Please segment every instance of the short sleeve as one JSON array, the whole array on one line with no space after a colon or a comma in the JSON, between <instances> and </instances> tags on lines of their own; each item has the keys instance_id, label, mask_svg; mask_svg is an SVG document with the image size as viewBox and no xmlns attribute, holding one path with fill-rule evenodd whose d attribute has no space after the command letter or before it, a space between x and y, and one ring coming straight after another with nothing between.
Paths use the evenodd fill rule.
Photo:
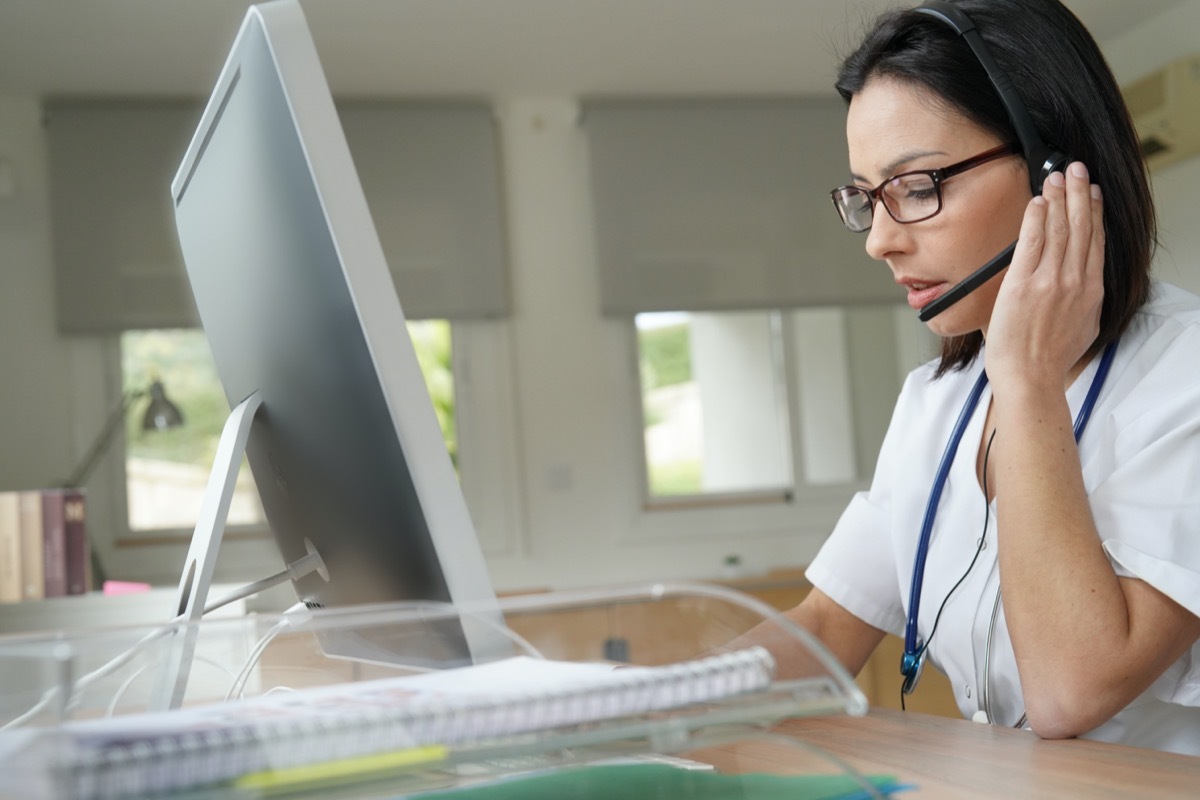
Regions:
<instances>
[{"instance_id":1,"label":"short sleeve","mask_svg":"<svg viewBox=\"0 0 1200 800\"><path fill-rule=\"evenodd\" d=\"M897 635L903 635L905 618L895 577L896 569L888 536L889 516L886 510L873 504L866 493L859 493L852 499L831 535L805 573L809 581L850 613L872 626Z\"/></svg>"},{"instance_id":2,"label":"short sleeve","mask_svg":"<svg viewBox=\"0 0 1200 800\"><path fill-rule=\"evenodd\" d=\"M1093 517L1104 547L1118 575L1144 580L1195 614L1200 615L1200 372L1195 363L1196 352L1200 352L1200 330L1193 329L1191 336L1181 337L1160 354L1135 388L1105 420L1106 446L1097 459L1101 477L1089 494Z\"/></svg>"},{"instance_id":3,"label":"short sleeve","mask_svg":"<svg viewBox=\"0 0 1200 800\"><path fill-rule=\"evenodd\" d=\"M1200 573L1197 569L1197 537L1193 535L1185 542L1157 540L1143 549L1120 539L1104 540L1104 547L1118 574L1143 580L1200 617ZM1200 642L1195 645L1151 686L1150 693L1163 701L1196 707L1200 705Z\"/></svg>"},{"instance_id":4,"label":"short sleeve","mask_svg":"<svg viewBox=\"0 0 1200 800\"><path fill-rule=\"evenodd\" d=\"M1119 469L1092 496L1093 514L1107 554L1119 576L1141 579L1200 617L1200 436L1194 427L1184 427L1156 441ZM1200 707L1200 643L1196 645L1155 682L1148 692L1162 701Z\"/></svg>"},{"instance_id":5,"label":"short sleeve","mask_svg":"<svg viewBox=\"0 0 1200 800\"><path fill-rule=\"evenodd\" d=\"M831 534L805 573L809 581L850 613L872 626L902 636L906 622L896 552L907 545L898 541L894 518L896 493L903 491L902 483L920 460L914 441L926 438L923 433L932 422L942 418L936 410L945 399L931 398L931 391L952 396L955 383L964 379L957 374L936 384L930 380L934 366L931 362L910 373L900 394L881 448L869 491L855 494ZM931 451L924 457L937 458Z\"/></svg>"},{"instance_id":6,"label":"short sleeve","mask_svg":"<svg viewBox=\"0 0 1200 800\"><path fill-rule=\"evenodd\" d=\"M1089 492L1093 518L1106 553L1118 576L1141 579L1200 617L1200 371L1195 358L1200 349L1200 329L1193 325L1174 336L1167 346L1155 349L1153 361L1141 369L1137 386L1104 422L1109 441L1108 449L1097 457L1108 474ZM1200 645L1195 646L1152 686L1151 692L1163 701L1200 707Z\"/></svg>"}]
</instances>

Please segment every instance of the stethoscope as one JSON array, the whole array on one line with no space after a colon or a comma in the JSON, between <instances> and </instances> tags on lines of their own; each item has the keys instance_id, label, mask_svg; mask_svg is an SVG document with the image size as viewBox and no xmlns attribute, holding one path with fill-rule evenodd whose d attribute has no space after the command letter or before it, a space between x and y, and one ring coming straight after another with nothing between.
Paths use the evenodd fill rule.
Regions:
<instances>
[{"instance_id":1,"label":"stethoscope","mask_svg":"<svg viewBox=\"0 0 1200 800\"><path fill-rule=\"evenodd\" d=\"M981 372L966 400L955 423L944 451L928 498L915 557L905 634L905 648L900 669L904 677L902 691L904 695L910 694L918 683L928 651L926 642L918 640L917 625L925 566L932 532L941 496L955 455L966 428L977 406L988 381L987 372ZM1107 376L1117 349L1117 342L1113 342L1105 348L1087 394L1074 422L1074 439L1079 442ZM1000 594L998 589L992 612L984 654L984 683L981 694L985 722L992 723L989 692L991 650L1000 606ZM1017 728L1026 720L1023 714Z\"/></svg>"}]
</instances>

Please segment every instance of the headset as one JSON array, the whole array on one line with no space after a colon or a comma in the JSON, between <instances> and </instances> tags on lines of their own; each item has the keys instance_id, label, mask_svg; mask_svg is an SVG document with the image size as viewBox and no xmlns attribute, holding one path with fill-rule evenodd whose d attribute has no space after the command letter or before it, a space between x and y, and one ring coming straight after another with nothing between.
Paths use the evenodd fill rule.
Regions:
<instances>
[{"instance_id":1,"label":"headset","mask_svg":"<svg viewBox=\"0 0 1200 800\"><path fill-rule=\"evenodd\" d=\"M1035 196L1040 194L1045 180L1055 171L1062 171L1070 161L1066 154L1044 143L1010 78L997 64L969 17L954 5L944 0L929 0L913 10L950 27L966 42L998 93L1021 144L1028 167L1031 190ZM901 668L904 679L902 693L906 695L913 691L923 669L928 643L917 639L917 621L924 568L937 507L953 458L966 426L987 382L986 373L982 373L960 414L942 457L928 501L915 559ZM998 255L940 297L920 309L919 320L928 321L993 277L1010 264L1017 243L1013 242ZM1076 440L1080 436L1110 365L1115 347L1109 346L1083 409L1082 426L1076 421Z\"/></svg>"},{"instance_id":2,"label":"headset","mask_svg":"<svg viewBox=\"0 0 1200 800\"><path fill-rule=\"evenodd\" d=\"M950 27L965 41L986 73L997 92L1019 139L1028 167L1031 189L1034 196L1041 194L1044 181L1054 172L1064 170L1070 159L1065 153L1045 144L1038 132L1024 104L1009 77L996 62L972 22L966 14L946 0L928 0L913 11L932 18ZM960 282L947 292L920 309L918 316L921 321L927 322L989 280L1010 264L1017 242L1014 241L999 254Z\"/></svg>"}]
</instances>

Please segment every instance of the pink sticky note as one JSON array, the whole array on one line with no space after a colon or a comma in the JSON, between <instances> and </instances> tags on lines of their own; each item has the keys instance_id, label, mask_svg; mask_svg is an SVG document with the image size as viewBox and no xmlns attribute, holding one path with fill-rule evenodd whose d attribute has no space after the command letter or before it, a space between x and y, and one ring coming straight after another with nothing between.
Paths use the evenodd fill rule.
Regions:
<instances>
[{"instance_id":1,"label":"pink sticky note","mask_svg":"<svg viewBox=\"0 0 1200 800\"><path fill-rule=\"evenodd\" d=\"M107 596L120 595L147 592L151 590L151 585L147 583L110 580L106 580L103 585L103 594Z\"/></svg>"}]
</instances>

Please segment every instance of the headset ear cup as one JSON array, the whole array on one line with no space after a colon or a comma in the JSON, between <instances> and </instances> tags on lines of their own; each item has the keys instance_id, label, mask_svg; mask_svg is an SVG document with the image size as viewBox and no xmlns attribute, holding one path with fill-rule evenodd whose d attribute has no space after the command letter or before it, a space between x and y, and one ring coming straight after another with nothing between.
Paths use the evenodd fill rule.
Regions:
<instances>
[{"instance_id":1,"label":"headset ear cup","mask_svg":"<svg viewBox=\"0 0 1200 800\"><path fill-rule=\"evenodd\" d=\"M1045 160L1039 175L1037 184L1035 188L1035 194L1041 194L1042 187L1051 174L1055 172L1061 172L1065 174L1065 170L1070 162L1070 158L1067 154L1057 151L1053 151Z\"/></svg>"}]
</instances>

